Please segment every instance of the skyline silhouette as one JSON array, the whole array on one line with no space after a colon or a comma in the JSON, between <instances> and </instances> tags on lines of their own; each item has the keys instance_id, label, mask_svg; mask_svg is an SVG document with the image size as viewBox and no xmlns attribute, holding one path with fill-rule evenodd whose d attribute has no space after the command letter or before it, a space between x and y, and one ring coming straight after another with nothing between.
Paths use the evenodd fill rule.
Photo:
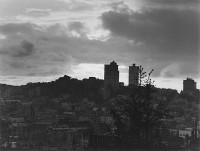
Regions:
<instances>
[{"instance_id":1,"label":"skyline silhouette","mask_svg":"<svg viewBox=\"0 0 200 151\"><path fill-rule=\"evenodd\" d=\"M19 85L32 82L52 81L64 75L69 75L78 79L93 77L103 79L104 64L115 60L119 65L119 80L127 85L128 83L128 66L134 63L142 66L147 72L153 70L152 77L158 87L171 88L181 90L182 86L182 82L186 77L190 77L200 84L200 78L199 35L200 19L199 1L193 0L189 1L181 0L176 1L164 0L124 0L120 1L116 0L96 0L92 1L84 0L36 0L27 2L26 0L0 0L0 83Z\"/></svg>"}]
</instances>

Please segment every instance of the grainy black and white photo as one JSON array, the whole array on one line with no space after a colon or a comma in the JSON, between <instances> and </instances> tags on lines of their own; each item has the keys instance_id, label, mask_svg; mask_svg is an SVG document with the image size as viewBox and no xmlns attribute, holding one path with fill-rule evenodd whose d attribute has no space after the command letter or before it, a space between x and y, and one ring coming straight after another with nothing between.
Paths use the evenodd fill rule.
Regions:
<instances>
[{"instance_id":1,"label":"grainy black and white photo","mask_svg":"<svg viewBox=\"0 0 200 151\"><path fill-rule=\"evenodd\" d=\"M0 0L0 151L7 151L200 151L200 0Z\"/></svg>"}]
</instances>

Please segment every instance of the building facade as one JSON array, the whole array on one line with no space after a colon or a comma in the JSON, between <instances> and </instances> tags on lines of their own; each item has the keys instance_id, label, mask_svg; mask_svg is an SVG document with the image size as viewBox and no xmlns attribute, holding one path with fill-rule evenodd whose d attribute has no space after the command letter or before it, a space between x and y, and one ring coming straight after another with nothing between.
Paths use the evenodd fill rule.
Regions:
<instances>
[{"instance_id":1,"label":"building facade","mask_svg":"<svg viewBox=\"0 0 200 151\"><path fill-rule=\"evenodd\" d=\"M134 85L134 86L138 86L139 82L139 66L137 66L134 64L131 66L129 66L129 86Z\"/></svg>"},{"instance_id":2,"label":"building facade","mask_svg":"<svg viewBox=\"0 0 200 151\"><path fill-rule=\"evenodd\" d=\"M196 88L198 87L196 87L197 83L193 80L194 79L188 78L187 79L183 81L183 89L182 93L185 94L189 95L194 97L196 101L196 103L199 103L200 101L200 90Z\"/></svg>"},{"instance_id":3,"label":"building facade","mask_svg":"<svg viewBox=\"0 0 200 151\"><path fill-rule=\"evenodd\" d=\"M9 142L13 142L13 138L16 138L14 142L18 143L17 144L17 147L23 147L27 145L29 145L31 147L36 148L45 144L46 140L47 125L45 124L31 124L23 123L19 123L17 124L13 124L9 129Z\"/></svg>"},{"instance_id":4,"label":"building facade","mask_svg":"<svg viewBox=\"0 0 200 151\"><path fill-rule=\"evenodd\" d=\"M189 78L187 78L187 79L183 81L183 91L195 91L196 89L196 83L193 79Z\"/></svg>"}]
</instances>

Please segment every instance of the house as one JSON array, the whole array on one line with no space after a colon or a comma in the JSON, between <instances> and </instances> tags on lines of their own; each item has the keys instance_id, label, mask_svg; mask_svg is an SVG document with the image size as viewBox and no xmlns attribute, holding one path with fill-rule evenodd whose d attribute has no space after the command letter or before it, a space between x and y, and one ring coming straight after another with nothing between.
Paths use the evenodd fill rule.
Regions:
<instances>
[{"instance_id":1,"label":"house","mask_svg":"<svg viewBox=\"0 0 200 151\"><path fill-rule=\"evenodd\" d=\"M186 128L182 130L179 130L179 137L181 137L185 139L187 136L190 137L191 137L193 132L192 133L192 128Z\"/></svg>"}]
</instances>

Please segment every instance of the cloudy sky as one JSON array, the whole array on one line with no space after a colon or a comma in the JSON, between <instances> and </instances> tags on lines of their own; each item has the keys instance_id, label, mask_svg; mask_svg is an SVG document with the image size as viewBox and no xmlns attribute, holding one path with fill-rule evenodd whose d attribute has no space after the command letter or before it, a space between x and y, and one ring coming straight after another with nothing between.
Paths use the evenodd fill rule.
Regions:
<instances>
[{"instance_id":1,"label":"cloudy sky","mask_svg":"<svg viewBox=\"0 0 200 151\"><path fill-rule=\"evenodd\" d=\"M0 83L19 85L29 82L50 81L66 74L72 77L80 79L86 78L94 76L103 80L104 69L104 65L114 60L118 63L120 72L120 80L126 84L128 83L128 66L134 63L138 65L142 65L147 72L154 70L152 77L155 81L156 86L165 88L182 89L182 81L188 77L193 78L198 84L197 88L200 88L200 56L199 46L200 42L199 36L200 34L200 19L199 0L0 0Z\"/></svg>"}]
</instances>

